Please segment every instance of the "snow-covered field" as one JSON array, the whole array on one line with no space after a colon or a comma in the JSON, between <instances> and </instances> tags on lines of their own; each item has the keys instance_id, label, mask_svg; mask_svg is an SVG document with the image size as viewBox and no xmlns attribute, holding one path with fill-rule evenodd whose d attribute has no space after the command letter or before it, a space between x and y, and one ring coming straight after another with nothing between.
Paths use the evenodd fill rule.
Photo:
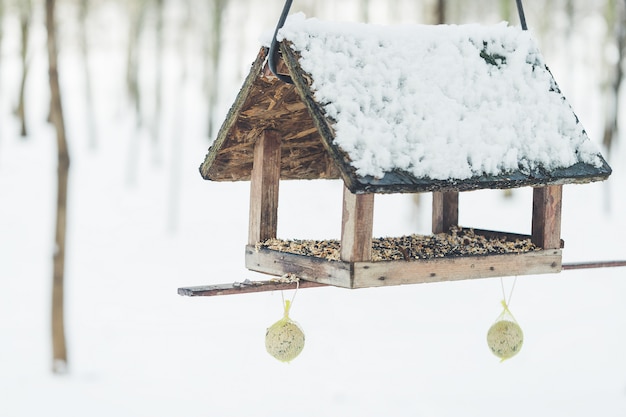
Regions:
<instances>
[{"instance_id":1,"label":"snow-covered field","mask_svg":"<svg viewBox=\"0 0 626 417\"><path fill-rule=\"evenodd\" d=\"M184 80L173 51L168 51L160 148L156 152L145 129L138 129L123 92L124 56L113 41L92 54L98 149L90 150L80 60L72 44L64 49L61 71L72 156L67 261L67 314L70 372L62 377L50 374L49 309L56 165L53 129L45 123L48 101L44 33L40 26L35 33L31 77L28 85L30 136L23 141L12 113L19 71L15 39L4 44L0 88L0 416L151 416L505 416L621 417L626 415L626 281L623 267L519 277L510 307L526 335L521 354L501 364L486 348L486 331L500 312L501 287L498 279L359 290L324 288L300 290L290 314L304 329L307 338L304 352L289 365L278 362L264 351L264 330L283 315L280 292L209 298L186 298L176 295L177 287L264 278L243 268L243 254L247 237L248 183L206 183L196 171L207 150L203 119L206 111L190 73ZM563 209L564 262L625 258L626 200L624 194L626 149L618 146L610 162L615 171L607 183L565 187ZM278 235L297 238L337 238L340 231L341 185L337 182L282 182ZM524 233L530 230L531 192L523 188L504 200L500 192L482 191L461 194L460 221L462 225ZM592 139L601 138L601 101L577 59L543 53L547 62ZM386 196L376 200L375 235L428 232L431 200L424 194L418 208L410 196ZM251 62L258 46L252 38L247 60ZM503 281L510 290L512 277Z\"/></svg>"}]
</instances>

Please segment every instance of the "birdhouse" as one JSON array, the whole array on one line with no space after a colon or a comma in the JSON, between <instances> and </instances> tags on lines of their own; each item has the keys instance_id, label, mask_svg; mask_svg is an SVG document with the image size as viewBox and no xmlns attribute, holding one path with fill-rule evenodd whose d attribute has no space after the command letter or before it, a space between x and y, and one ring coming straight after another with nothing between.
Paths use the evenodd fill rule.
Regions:
<instances>
[{"instance_id":1,"label":"birdhouse","mask_svg":"<svg viewBox=\"0 0 626 417\"><path fill-rule=\"evenodd\" d=\"M249 270L277 276L293 273L302 280L348 288L357 288L476 278L561 272L563 242L560 235L562 185L605 180L612 170L591 141L555 81L529 32L505 24L493 25L383 26L325 22L296 15L279 31L280 53L278 72L291 78L293 83L282 82L267 68L268 48L262 47L200 170L204 179L215 181L251 181L249 233L244 263ZM280 180L340 179L344 184L343 196L324 196L342 201L341 241L277 240L278 200ZM505 189L533 186L532 221L527 235L475 229L458 223L459 193L482 189ZM372 233L375 196L382 193L420 193L433 192L432 235L374 239Z\"/></svg>"}]
</instances>

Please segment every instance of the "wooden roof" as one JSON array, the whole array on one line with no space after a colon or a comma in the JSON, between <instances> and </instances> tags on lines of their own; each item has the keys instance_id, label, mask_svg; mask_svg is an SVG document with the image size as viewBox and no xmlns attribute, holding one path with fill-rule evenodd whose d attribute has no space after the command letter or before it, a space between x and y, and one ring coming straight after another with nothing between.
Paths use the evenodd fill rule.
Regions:
<instances>
[{"instance_id":1,"label":"wooden roof","mask_svg":"<svg viewBox=\"0 0 626 417\"><path fill-rule=\"evenodd\" d=\"M301 179L340 178L339 169L327 151L307 108L295 86L278 80L270 71L266 63L268 48L262 48L253 64L241 90L200 169L203 178L215 181L234 181L249 180L252 168L254 143L262 131L268 129L279 131L281 139L281 179ZM279 65L283 72L287 71L284 65Z\"/></svg>"},{"instance_id":2,"label":"wooden roof","mask_svg":"<svg viewBox=\"0 0 626 417\"><path fill-rule=\"evenodd\" d=\"M215 181L230 181L249 180L252 168L254 143L262 131L268 128L277 131L281 138L281 179L326 179L341 178L352 193L392 193L438 191L463 191L488 188L507 188L589 182L607 179L612 170L600 155L602 165L598 167L580 162L569 167L549 171L539 168L528 172L514 171L504 175L475 177L465 180L435 180L423 177L419 178L409 172L398 170L386 172L382 178L357 175L348 155L334 143L333 121L326 117L322 105L316 102L311 87L313 79L300 67L298 54L284 42L281 46L282 58L279 63L279 71L290 75L295 84L286 84L276 78L269 70L266 63L268 51L265 47L261 49L242 87L200 169L203 178Z\"/></svg>"}]
</instances>

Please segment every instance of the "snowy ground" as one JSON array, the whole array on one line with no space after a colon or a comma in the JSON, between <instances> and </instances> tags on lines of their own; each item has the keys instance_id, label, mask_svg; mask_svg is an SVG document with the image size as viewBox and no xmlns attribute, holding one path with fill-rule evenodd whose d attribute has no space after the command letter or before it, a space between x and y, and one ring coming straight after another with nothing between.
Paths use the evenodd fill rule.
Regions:
<instances>
[{"instance_id":1,"label":"snowy ground","mask_svg":"<svg viewBox=\"0 0 626 417\"><path fill-rule=\"evenodd\" d=\"M29 84L31 135L21 141L17 122L11 115L18 66L9 45L4 48L0 105L0 416L317 416L507 416L620 417L626 415L626 302L624 268L569 272L553 275L519 277L510 307L526 334L522 353L502 364L486 348L486 331L500 312L501 289L498 279L350 291L332 288L300 290L291 313L307 334L306 346L300 357L286 366L264 352L264 329L282 316L280 292L196 299L177 296L177 287L262 278L242 268L247 229L248 183L205 183L196 170L208 148L201 121L205 111L191 83L180 82L178 66L170 63L160 152L153 152L148 133L137 129L122 92L123 54L107 48L95 55L98 150L89 150L80 65L70 47L64 56L66 104L72 155L67 271L67 308L70 373L63 377L50 375L49 306L56 164L53 131L44 121L48 103L44 46L41 42L33 56L32 78ZM626 199L623 194L625 149L617 149L611 162L614 172L608 183L565 187L563 209L564 258L565 262L626 258L624 246ZM281 184L280 237L325 238L339 236L341 185L336 182L290 182ZM531 203L529 190L521 190L505 201L498 192L474 192L462 194L460 222L464 225L516 232L529 232ZM430 197L424 195L418 210L409 196L388 196L376 200L375 235L428 232ZM592 138L601 137L596 95L582 89L590 81L565 65L550 66ZM132 140L141 150L133 161ZM173 182L171 172L179 172L180 182ZM512 278L503 280L510 289Z\"/></svg>"}]
</instances>

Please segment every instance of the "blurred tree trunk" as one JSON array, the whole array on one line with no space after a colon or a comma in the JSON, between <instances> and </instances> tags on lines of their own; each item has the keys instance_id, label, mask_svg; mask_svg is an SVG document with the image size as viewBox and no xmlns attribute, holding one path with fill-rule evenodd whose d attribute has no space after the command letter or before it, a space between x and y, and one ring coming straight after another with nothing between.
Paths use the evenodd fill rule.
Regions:
<instances>
[{"instance_id":1,"label":"blurred tree trunk","mask_svg":"<svg viewBox=\"0 0 626 417\"><path fill-rule=\"evenodd\" d=\"M2 44L4 32L3 21L4 23L4 0L0 0L0 52L2 49ZM0 54L0 69L1 67L1 62L2 54Z\"/></svg>"},{"instance_id":2,"label":"blurred tree trunk","mask_svg":"<svg viewBox=\"0 0 626 417\"><path fill-rule=\"evenodd\" d=\"M46 0L46 11L47 45L49 68L49 78L52 107L50 113L56 133L58 158L57 177L57 201L55 243L53 259L52 309L51 314L53 360L52 369L53 373L65 373L67 369L67 351L65 333L64 310L64 289L65 255L67 208L67 195L70 160L65 131L60 89L57 60L58 56L55 21L55 0Z\"/></svg>"},{"instance_id":3,"label":"blurred tree trunk","mask_svg":"<svg viewBox=\"0 0 626 417\"><path fill-rule=\"evenodd\" d=\"M511 22L512 10L512 6L515 2L512 0L501 0L499 1L500 9L500 16L506 21Z\"/></svg>"},{"instance_id":4,"label":"blurred tree trunk","mask_svg":"<svg viewBox=\"0 0 626 417\"><path fill-rule=\"evenodd\" d=\"M436 11L436 23L439 24L445 24L447 19L446 18L446 0L437 0Z\"/></svg>"},{"instance_id":5,"label":"blurred tree trunk","mask_svg":"<svg viewBox=\"0 0 626 417\"><path fill-rule=\"evenodd\" d=\"M126 77L126 83L129 97L135 108L138 126L142 124L142 106L139 82L139 49L140 37L143 29L146 11L146 0L128 1L129 11L129 36L127 48Z\"/></svg>"},{"instance_id":6,"label":"blurred tree trunk","mask_svg":"<svg viewBox=\"0 0 626 417\"><path fill-rule=\"evenodd\" d=\"M617 50L617 56L611 76L609 89L606 93L608 102L607 106L603 139L603 144L606 148L607 156L610 157L612 147L617 142L618 137L620 106L620 94L624 72L624 66L626 51L626 0L609 0L607 8L607 19L609 26L613 28L613 34L615 46Z\"/></svg>"},{"instance_id":7,"label":"blurred tree trunk","mask_svg":"<svg viewBox=\"0 0 626 417\"><path fill-rule=\"evenodd\" d=\"M571 37L572 32L576 26L575 24L576 14L576 9L575 0L567 0L565 5L566 15L568 20L568 24L566 26L565 30L567 40Z\"/></svg>"},{"instance_id":8,"label":"blurred tree trunk","mask_svg":"<svg viewBox=\"0 0 626 417\"><path fill-rule=\"evenodd\" d=\"M30 36L30 30L32 11L32 4L31 0L21 0L18 4L19 10L21 45L20 55L22 67L22 75L20 85L17 109L16 108L16 113L21 123L21 136L23 137L27 136L27 128L25 106L25 87L29 68L28 55L28 47Z\"/></svg>"},{"instance_id":9,"label":"blurred tree trunk","mask_svg":"<svg viewBox=\"0 0 626 417\"><path fill-rule=\"evenodd\" d=\"M369 12L370 0L360 0L359 3L359 21L364 22L366 23L370 21L370 14Z\"/></svg>"},{"instance_id":10,"label":"blurred tree trunk","mask_svg":"<svg viewBox=\"0 0 626 417\"><path fill-rule=\"evenodd\" d=\"M159 151L161 126L162 93L163 75L163 59L164 37L164 0L155 0L156 11L156 15L155 36L156 34L155 68L156 72L154 89L155 93L155 97L154 118L152 124L153 156L153 160L155 164L159 164L161 160L161 156Z\"/></svg>"},{"instance_id":11,"label":"blurred tree trunk","mask_svg":"<svg viewBox=\"0 0 626 417\"><path fill-rule=\"evenodd\" d=\"M85 86L86 112L88 132L88 147L93 150L97 148L97 132L95 126L95 122L93 98L93 93L90 70L89 59L89 47L87 25L87 19L89 12L90 4L90 0L80 0L79 5L79 16L78 16L80 36L79 35L80 48L83 60L83 67Z\"/></svg>"},{"instance_id":12,"label":"blurred tree trunk","mask_svg":"<svg viewBox=\"0 0 626 417\"><path fill-rule=\"evenodd\" d=\"M129 99L135 110L136 124L139 127L143 125L143 105L139 80L140 46L140 40L144 27L147 0L134 0L127 3L129 10L129 36L127 45L126 68L126 85ZM136 182L140 151L141 137L138 133L131 136L128 144L129 148L127 161L126 176L126 180L128 184L133 184Z\"/></svg>"},{"instance_id":13,"label":"blurred tree trunk","mask_svg":"<svg viewBox=\"0 0 626 417\"><path fill-rule=\"evenodd\" d=\"M4 20L4 0L0 0L0 52L2 51L3 38L4 32L4 28L3 24ZM2 79L2 53L0 53L0 80ZM2 90L1 85L2 83L0 82L0 98L2 95ZM0 136L0 142L1 140L1 134Z\"/></svg>"},{"instance_id":14,"label":"blurred tree trunk","mask_svg":"<svg viewBox=\"0 0 626 417\"><path fill-rule=\"evenodd\" d=\"M205 48L205 59L206 77L205 86L208 97L209 118L208 125L208 135L210 139L214 139L215 131L213 116L218 103L219 83L219 64L221 57L221 47L223 31L222 22L227 3L227 0L210 0L210 9L211 33L208 37L208 43Z\"/></svg>"}]
</instances>

